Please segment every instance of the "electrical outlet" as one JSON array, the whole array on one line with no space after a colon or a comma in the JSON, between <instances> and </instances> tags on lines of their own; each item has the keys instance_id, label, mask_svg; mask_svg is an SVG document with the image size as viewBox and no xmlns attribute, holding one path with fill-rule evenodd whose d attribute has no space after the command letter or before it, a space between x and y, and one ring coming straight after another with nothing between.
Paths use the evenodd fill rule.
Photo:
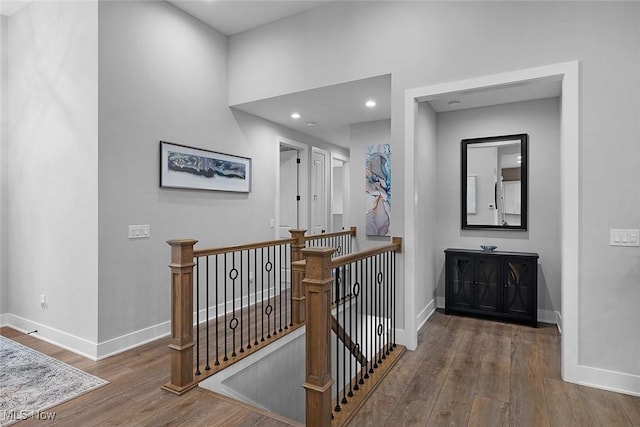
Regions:
<instances>
[{"instance_id":1,"label":"electrical outlet","mask_svg":"<svg viewBox=\"0 0 640 427\"><path fill-rule=\"evenodd\" d=\"M128 239L145 238L150 238L150 225L129 225L128 230Z\"/></svg>"}]
</instances>

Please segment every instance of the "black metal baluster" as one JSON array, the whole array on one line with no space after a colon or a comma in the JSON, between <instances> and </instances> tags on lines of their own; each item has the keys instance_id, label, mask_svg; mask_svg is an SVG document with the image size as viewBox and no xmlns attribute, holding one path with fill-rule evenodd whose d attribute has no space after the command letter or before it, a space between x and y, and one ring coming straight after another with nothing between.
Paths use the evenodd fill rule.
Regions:
<instances>
[{"instance_id":1,"label":"black metal baluster","mask_svg":"<svg viewBox=\"0 0 640 427\"><path fill-rule=\"evenodd\" d=\"M358 260L358 269L357 280L359 284L358 290L359 290L357 299L360 303L360 307L358 315L362 320L362 324L359 329L360 340L359 338L361 354L366 355L365 329L366 327L366 317L364 317L365 311L366 311L364 298L365 292L365 282L363 274L363 260ZM366 371L366 364L368 359L365 356L364 361L365 363L360 365L360 377L359 384L364 384L364 374Z\"/></svg>"},{"instance_id":2,"label":"black metal baluster","mask_svg":"<svg viewBox=\"0 0 640 427\"><path fill-rule=\"evenodd\" d=\"M243 267L243 253L244 252L240 251L240 283L239 287L240 291L240 353L245 353L244 346L244 311L243 286L244 278L245 274L245 270ZM248 263L248 249L247 252L247 265ZM247 271L247 276L249 275ZM248 283L248 276L247 281Z\"/></svg>"},{"instance_id":3,"label":"black metal baluster","mask_svg":"<svg viewBox=\"0 0 640 427\"><path fill-rule=\"evenodd\" d=\"M250 290L251 280L251 268L250 264L251 256L251 251L255 251L255 249L247 250L247 269L248 271L247 288L247 336L248 334L247 341L247 349L252 349L251 338L251 294Z\"/></svg>"},{"instance_id":4,"label":"black metal baluster","mask_svg":"<svg viewBox=\"0 0 640 427\"><path fill-rule=\"evenodd\" d=\"M206 363L205 370L210 370L210 341L209 322L210 324L209 307L210 306L209 289L210 285L209 280L210 273L209 266L209 256L206 256L206 293L205 291L206 297Z\"/></svg>"},{"instance_id":5,"label":"black metal baluster","mask_svg":"<svg viewBox=\"0 0 640 427\"><path fill-rule=\"evenodd\" d=\"M271 248L267 247L267 257L268 261L265 267L267 274L267 304L264 312L267 316L267 338L271 338L271 298L270 294L271 288L271 275L270 273L273 268L271 261L271 254L270 249Z\"/></svg>"},{"instance_id":6,"label":"black metal baluster","mask_svg":"<svg viewBox=\"0 0 640 427\"><path fill-rule=\"evenodd\" d=\"M385 333L384 338L382 350L382 359L384 360L389 353L388 350L388 338L390 331L388 304L388 296L389 274L389 267L388 256L390 252L385 252L382 256L384 267L384 272L385 278L383 290L383 294L384 298L382 306Z\"/></svg>"},{"instance_id":7,"label":"black metal baluster","mask_svg":"<svg viewBox=\"0 0 640 427\"><path fill-rule=\"evenodd\" d=\"M283 292L282 285L283 280L282 276L283 256L282 250L283 245L279 245L279 264L278 273L279 281L278 279L279 289L279 332L283 332L282 323L282 297L283 299L282 290Z\"/></svg>"},{"instance_id":8,"label":"black metal baluster","mask_svg":"<svg viewBox=\"0 0 640 427\"><path fill-rule=\"evenodd\" d=\"M392 257L392 306L393 310L392 323L392 330L393 338L392 340L393 344L391 350L396 346L396 330L395 326L396 316L396 300L395 302L396 294L396 283L395 279L396 275L396 252L394 249Z\"/></svg>"},{"instance_id":9,"label":"black metal baluster","mask_svg":"<svg viewBox=\"0 0 640 427\"><path fill-rule=\"evenodd\" d=\"M236 288L236 280L238 277L238 271L236 268L236 252L231 252L232 264L232 268L228 275L231 280L232 290L232 317L229 323L229 328L231 329L232 337L232 357L236 357L236 331L238 324L238 320L236 316L236 300L235 296Z\"/></svg>"},{"instance_id":10,"label":"black metal baluster","mask_svg":"<svg viewBox=\"0 0 640 427\"><path fill-rule=\"evenodd\" d=\"M355 281L352 293L354 297L355 313L355 322L356 348L356 353L359 357L357 361L359 367L356 371L356 374L354 380L354 390L359 390L359 382L363 382L362 375L362 363L361 365L362 351L361 347L362 339L362 327L358 328L358 319L360 316L359 306L360 296L360 277L358 272L361 261L358 261L353 265ZM358 371L360 374L360 379L358 382Z\"/></svg>"},{"instance_id":11,"label":"black metal baluster","mask_svg":"<svg viewBox=\"0 0 640 427\"><path fill-rule=\"evenodd\" d=\"M346 329L347 331L346 316L347 304L346 297L345 266L341 267L342 271L342 281L341 286L342 290L343 312L342 310L343 316L342 332L343 338L342 340L343 344L343 385L343 395L342 404L347 404L346 392L346 388L347 378L346 374L347 352L348 351L346 343ZM336 312L336 322L338 319L339 312Z\"/></svg>"},{"instance_id":12,"label":"black metal baluster","mask_svg":"<svg viewBox=\"0 0 640 427\"><path fill-rule=\"evenodd\" d=\"M373 335L374 345L373 362L374 360L374 369L378 369L378 358L379 342L378 338L379 316L378 308L379 302L379 273L380 275L378 257L377 255L373 257L374 271L374 275L372 283L373 287L373 301L374 325Z\"/></svg>"},{"instance_id":13,"label":"black metal baluster","mask_svg":"<svg viewBox=\"0 0 640 427\"><path fill-rule=\"evenodd\" d=\"M258 277L257 279L258 273L258 253L257 248L254 252L254 345L258 346L258 335L257 331L258 319L258 298L257 287Z\"/></svg>"},{"instance_id":14,"label":"black metal baluster","mask_svg":"<svg viewBox=\"0 0 640 427\"><path fill-rule=\"evenodd\" d=\"M286 277L288 285L288 291L289 301L288 299L289 304L288 308L285 312L288 317L288 322L286 319L285 324L292 327L293 327L292 316L293 301L292 282L292 268L291 263L292 259L291 252L291 243L287 244L285 253ZM286 325L284 329L288 329Z\"/></svg>"},{"instance_id":15,"label":"black metal baluster","mask_svg":"<svg viewBox=\"0 0 640 427\"><path fill-rule=\"evenodd\" d=\"M349 296L351 297L349 300L349 337L351 341L349 348L351 351L351 356L349 359L349 397L353 397L353 383L355 382L357 388L357 371L354 377L353 370L353 366L358 360L358 341L356 325L357 317L354 317L358 314L353 310L356 305L356 298L353 292L353 285L355 287L353 270L354 262L349 265L349 279L347 282L349 289ZM355 362L351 360L355 358Z\"/></svg>"},{"instance_id":16,"label":"black metal baluster","mask_svg":"<svg viewBox=\"0 0 640 427\"><path fill-rule=\"evenodd\" d=\"M216 324L215 331L215 339L216 357L214 365L220 365L219 356L219 333L218 322L219 318L218 307L219 307L218 288L219 271L218 264L219 256L217 253L215 256L215 278L214 282L215 290L215 311L216 315L215 326Z\"/></svg>"},{"instance_id":17,"label":"black metal baluster","mask_svg":"<svg viewBox=\"0 0 640 427\"><path fill-rule=\"evenodd\" d=\"M369 371L373 372L371 367L369 365L371 361L371 351L372 345L371 341L370 322L370 292L371 288L370 271L370 259L366 258L364 261L364 272L365 276L363 279L363 289L365 293L364 298L364 309L366 322L364 331L366 340L365 345L367 350L367 362L365 365L365 379L369 379Z\"/></svg>"},{"instance_id":18,"label":"black metal baluster","mask_svg":"<svg viewBox=\"0 0 640 427\"><path fill-rule=\"evenodd\" d=\"M336 405L334 409L335 412L341 412L340 399L340 371L339 366L336 367L336 379L335 383L336 391ZM336 364L338 365L340 359L339 356L340 339L339 332L339 328L337 328L335 332L336 340L335 339L336 344L335 346ZM334 280L336 290L339 285L338 283L339 279L339 268L334 269ZM340 305L339 299L337 294L335 299L336 309L336 323L339 317Z\"/></svg>"},{"instance_id":19,"label":"black metal baluster","mask_svg":"<svg viewBox=\"0 0 640 427\"><path fill-rule=\"evenodd\" d=\"M200 364L200 337L199 330L200 332L199 317L199 312L200 300L199 296L200 286L200 272L199 265L200 259L198 256L196 259L196 368L195 375L202 375L199 368Z\"/></svg>"},{"instance_id":20,"label":"black metal baluster","mask_svg":"<svg viewBox=\"0 0 640 427\"><path fill-rule=\"evenodd\" d=\"M262 265L261 274L261 313L261 342L265 341L264 332L264 319L265 315L264 294L264 269L267 267L264 263L264 248L261 248L261 261Z\"/></svg>"},{"instance_id":21,"label":"black metal baluster","mask_svg":"<svg viewBox=\"0 0 640 427\"><path fill-rule=\"evenodd\" d=\"M390 351L391 343L391 304L390 306L391 297L390 292L392 279L391 272L391 262L392 252L387 252L386 255L387 272L386 295L386 302L387 332L386 355L389 355Z\"/></svg>"},{"instance_id":22,"label":"black metal baluster","mask_svg":"<svg viewBox=\"0 0 640 427\"><path fill-rule=\"evenodd\" d=\"M227 276L228 278L227 270L228 272L227 263L227 257L228 253L225 253L224 256L224 354L223 361L228 361L227 344L227 325L228 327L227 318Z\"/></svg>"}]
</instances>

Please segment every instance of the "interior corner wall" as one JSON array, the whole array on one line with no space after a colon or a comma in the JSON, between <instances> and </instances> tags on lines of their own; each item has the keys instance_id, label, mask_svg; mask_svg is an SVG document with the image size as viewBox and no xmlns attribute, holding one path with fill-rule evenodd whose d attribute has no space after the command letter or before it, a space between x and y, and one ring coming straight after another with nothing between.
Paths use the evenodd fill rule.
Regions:
<instances>
[{"instance_id":1,"label":"interior corner wall","mask_svg":"<svg viewBox=\"0 0 640 427\"><path fill-rule=\"evenodd\" d=\"M0 15L0 326L7 322L3 315L8 311L7 268L7 183L8 178L7 171L7 157L8 131L7 112L8 108L7 87L7 17Z\"/></svg>"},{"instance_id":2,"label":"interior corner wall","mask_svg":"<svg viewBox=\"0 0 640 427\"><path fill-rule=\"evenodd\" d=\"M8 314L9 324L24 329L38 329L38 335L91 356L97 340L98 188L98 33L97 2L32 2L8 19L8 147L7 206ZM41 306L41 295L46 295L46 304Z\"/></svg>"},{"instance_id":3,"label":"interior corner wall","mask_svg":"<svg viewBox=\"0 0 640 427\"><path fill-rule=\"evenodd\" d=\"M418 215L414 232L416 245L420 247L419 252L425 254L416 265L416 281L415 298L417 323L418 327L427 320L436 307L436 287L438 279L435 261L437 252L436 241L433 236L437 235L438 224L437 219L437 195L438 190L437 163L437 115L428 102L419 102L415 124L415 158L414 163L415 179L420 183L416 187L416 211Z\"/></svg>"},{"instance_id":4,"label":"interior corner wall","mask_svg":"<svg viewBox=\"0 0 640 427\"><path fill-rule=\"evenodd\" d=\"M438 192L437 237L438 245L436 269L438 273L438 296L444 297L444 248L478 248L482 244L495 244L499 250L539 253L538 270L538 298L539 320L551 322L555 321L555 311L560 311L560 187L560 121L559 97L441 113L437 115L438 137ZM517 134L524 133L529 135L528 168L528 231L460 230L460 173L461 139Z\"/></svg>"}]
</instances>

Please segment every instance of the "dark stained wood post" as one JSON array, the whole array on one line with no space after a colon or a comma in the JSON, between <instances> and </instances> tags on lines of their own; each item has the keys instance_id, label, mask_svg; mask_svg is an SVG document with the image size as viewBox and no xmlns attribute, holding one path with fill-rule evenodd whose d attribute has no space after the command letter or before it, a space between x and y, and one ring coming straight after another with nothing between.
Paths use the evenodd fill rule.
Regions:
<instances>
[{"instance_id":1,"label":"dark stained wood post","mask_svg":"<svg viewBox=\"0 0 640 427\"><path fill-rule=\"evenodd\" d=\"M330 341L331 333L331 291L333 280L331 273L331 257L335 249L331 248L310 248L301 250L306 260L306 270L303 282L305 290L307 319L306 324L306 379L303 386L306 390L306 425L310 427L323 426L331 426L331 387L334 382L331 377L331 345Z\"/></svg>"},{"instance_id":2,"label":"dark stained wood post","mask_svg":"<svg viewBox=\"0 0 640 427\"><path fill-rule=\"evenodd\" d=\"M193 288L194 246L198 241L190 239L183 240L171 240L167 242L171 247L171 296L171 330L172 338L170 346L171 352L171 382L164 385L162 388L176 394L182 394L197 385L193 378L194 373L193 364Z\"/></svg>"},{"instance_id":3,"label":"dark stained wood post","mask_svg":"<svg viewBox=\"0 0 640 427\"><path fill-rule=\"evenodd\" d=\"M294 270L292 266L291 270L292 290L292 319L294 324L300 324L305 322L305 298L302 283L304 272ZM292 238L296 239L296 242L291 245L291 263L305 259L301 251L306 247L305 236L306 230L298 229L292 229L290 232Z\"/></svg>"}]
</instances>

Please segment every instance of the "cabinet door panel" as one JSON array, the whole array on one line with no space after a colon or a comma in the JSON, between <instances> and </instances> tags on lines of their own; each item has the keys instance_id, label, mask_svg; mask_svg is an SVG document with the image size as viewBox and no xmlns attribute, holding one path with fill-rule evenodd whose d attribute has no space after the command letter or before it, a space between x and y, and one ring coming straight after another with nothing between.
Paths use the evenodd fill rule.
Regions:
<instances>
[{"instance_id":1,"label":"cabinet door panel","mask_svg":"<svg viewBox=\"0 0 640 427\"><path fill-rule=\"evenodd\" d=\"M509 314L527 316L533 315L532 308L533 291L535 291L535 287L533 281L535 277L535 273L536 263L516 259L506 258L504 262L504 269L503 273L504 279L504 311Z\"/></svg>"},{"instance_id":2,"label":"cabinet door panel","mask_svg":"<svg viewBox=\"0 0 640 427\"><path fill-rule=\"evenodd\" d=\"M496 257L477 257L475 264L475 308L479 310L494 312L498 311L498 288L500 281L500 259Z\"/></svg>"},{"instance_id":3,"label":"cabinet door panel","mask_svg":"<svg viewBox=\"0 0 640 427\"><path fill-rule=\"evenodd\" d=\"M456 256L451 259L451 272L452 276L450 298L451 298L450 307L461 308L471 308L473 303L473 295L474 263L472 257L464 256Z\"/></svg>"}]
</instances>

